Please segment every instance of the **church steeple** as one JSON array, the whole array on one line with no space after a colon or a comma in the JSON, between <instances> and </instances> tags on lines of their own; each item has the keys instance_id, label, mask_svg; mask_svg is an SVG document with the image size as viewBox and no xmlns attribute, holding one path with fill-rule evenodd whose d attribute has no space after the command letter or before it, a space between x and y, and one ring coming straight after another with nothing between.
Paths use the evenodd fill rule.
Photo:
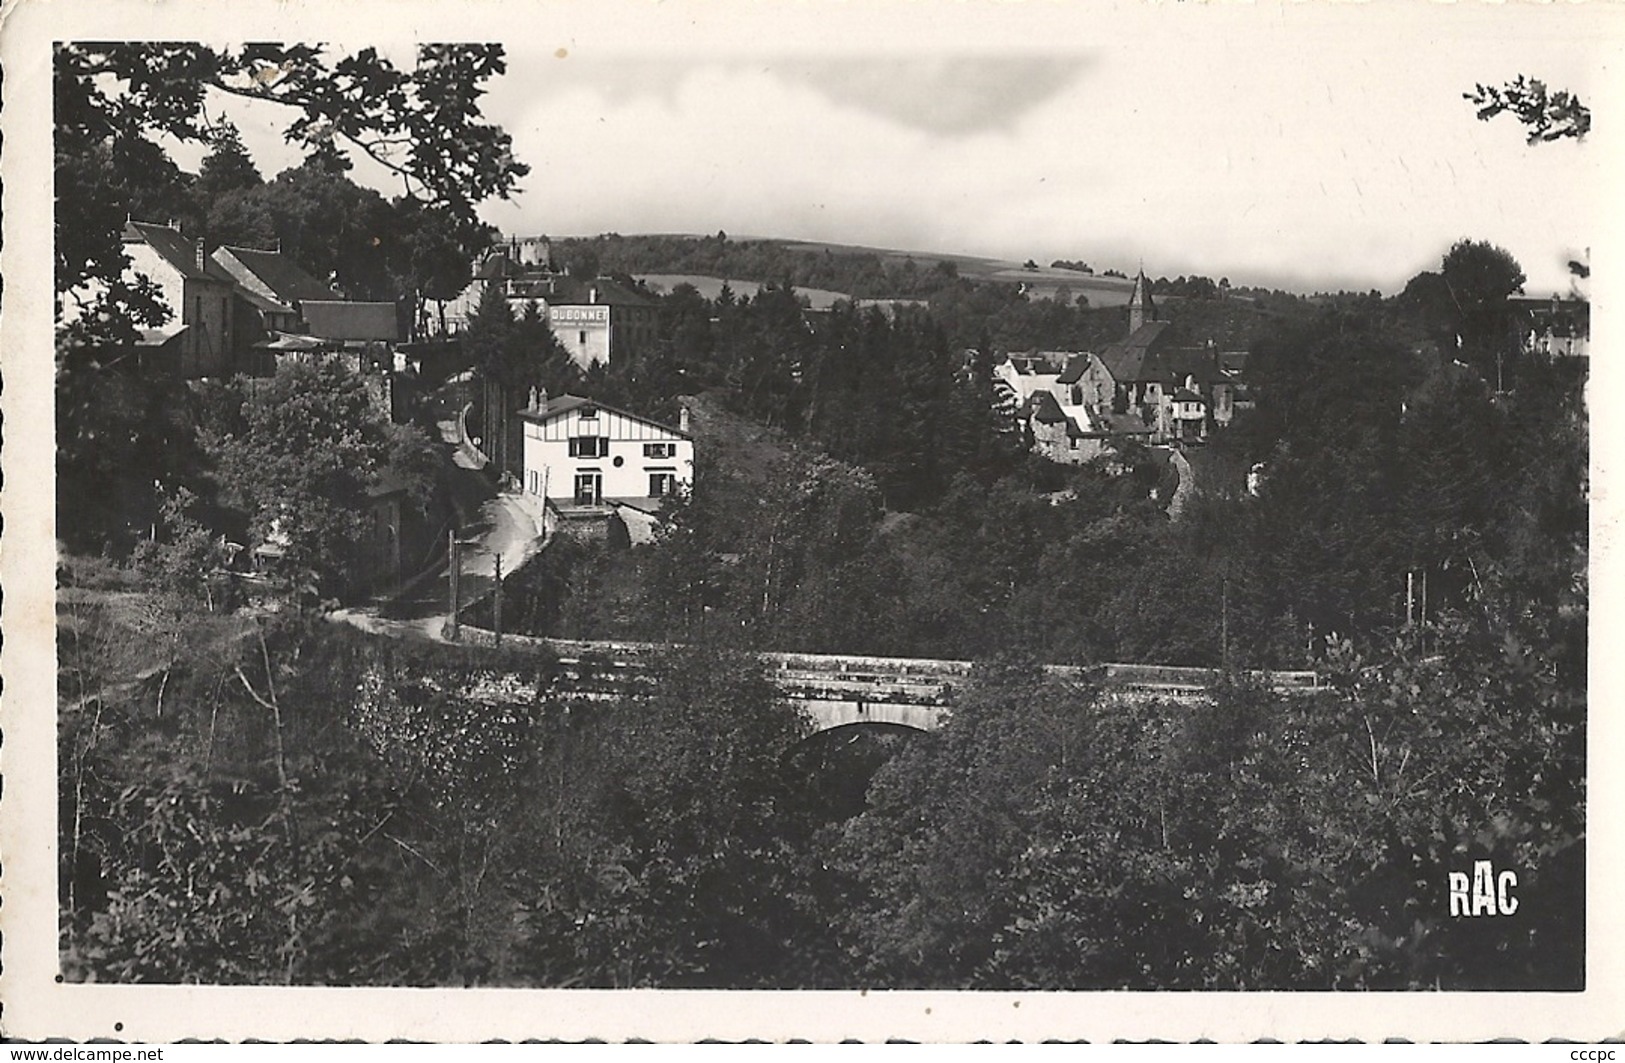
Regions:
<instances>
[{"instance_id":1,"label":"church steeple","mask_svg":"<svg viewBox=\"0 0 1625 1063\"><path fill-rule=\"evenodd\" d=\"M1129 313L1129 330L1130 336L1147 322L1156 320L1155 308L1151 295L1151 287L1142 267L1137 277L1128 303Z\"/></svg>"}]
</instances>

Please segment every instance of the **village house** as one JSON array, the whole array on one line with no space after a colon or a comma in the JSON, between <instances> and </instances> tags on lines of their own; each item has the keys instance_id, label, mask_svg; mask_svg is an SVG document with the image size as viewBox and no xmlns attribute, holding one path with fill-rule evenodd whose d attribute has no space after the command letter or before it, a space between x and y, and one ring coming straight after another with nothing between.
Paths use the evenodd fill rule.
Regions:
<instances>
[{"instance_id":1,"label":"village house","mask_svg":"<svg viewBox=\"0 0 1625 1063\"><path fill-rule=\"evenodd\" d=\"M694 456L686 406L678 428L572 394L550 400L545 392L533 393L529 405L518 413L523 422L523 460L521 486L524 493L542 501L557 516L561 532L585 538L608 536L615 525L623 526L631 543L646 542L652 537L662 504L685 489L693 480Z\"/></svg>"},{"instance_id":2,"label":"village house","mask_svg":"<svg viewBox=\"0 0 1625 1063\"><path fill-rule=\"evenodd\" d=\"M393 302L360 302L348 300L330 284L319 280L279 251L229 246L217 247L211 260L234 279L238 301L238 370L253 376L271 376L281 362L339 362L363 379L371 404L381 414L399 422L407 413L395 376L406 364L398 349L407 333L403 307Z\"/></svg>"},{"instance_id":3,"label":"village house","mask_svg":"<svg viewBox=\"0 0 1625 1063\"><path fill-rule=\"evenodd\" d=\"M1195 347L1182 344L1171 324L1157 320L1148 280L1141 271L1128 301L1130 335L1099 352L1036 351L1009 355L994 369L994 385L1001 407L1012 410L1029 429L1036 448L1053 461L1080 464L1100 456L1114 439L1157 444L1200 443L1215 429L1229 424L1244 393L1245 352L1221 352L1211 343Z\"/></svg>"},{"instance_id":4,"label":"village house","mask_svg":"<svg viewBox=\"0 0 1625 1063\"><path fill-rule=\"evenodd\" d=\"M1560 358L1589 358L1589 301L1576 295L1565 298L1555 292L1550 298L1517 294L1509 297L1508 302L1518 318L1521 344L1525 353L1538 353Z\"/></svg>"},{"instance_id":5,"label":"village house","mask_svg":"<svg viewBox=\"0 0 1625 1063\"><path fill-rule=\"evenodd\" d=\"M445 331L454 335L465 328L488 286L498 286L516 317L523 315L528 304L535 304L544 315L559 342L584 372L595 363L609 365L616 356L624 357L651 348L657 338L658 301L612 279L601 277L589 280L569 276L552 268L550 246L544 237L515 239L492 250L476 267L471 285L444 308Z\"/></svg>"},{"instance_id":6,"label":"village house","mask_svg":"<svg viewBox=\"0 0 1625 1063\"><path fill-rule=\"evenodd\" d=\"M187 239L176 226L128 221L122 234L123 250L130 260L130 273L148 277L157 287L172 316L164 325L141 329L139 345L142 365L186 378L225 375L235 371L238 342L238 288L235 278L205 253L203 241Z\"/></svg>"},{"instance_id":7,"label":"village house","mask_svg":"<svg viewBox=\"0 0 1625 1063\"><path fill-rule=\"evenodd\" d=\"M558 278L544 302L548 321L560 343L583 370L598 362L608 365L615 356L634 355L653 346L657 332L657 301L612 280L601 278L590 281Z\"/></svg>"},{"instance_id":8,"label":"village house","mask_svg":"<svg viewBox=\"0 0 1625 1063\"><path fill-rule=\"evenodd\" d=\"M267 331L297 334L305 332L307 327L302 317L301 306L305 300L339 300L343 297L335 288L311 275L279 250L267 250L223 245L214 251L212 258L234 278L245 296L251 300L260 314Z\"/></svg>"}]
</instances>

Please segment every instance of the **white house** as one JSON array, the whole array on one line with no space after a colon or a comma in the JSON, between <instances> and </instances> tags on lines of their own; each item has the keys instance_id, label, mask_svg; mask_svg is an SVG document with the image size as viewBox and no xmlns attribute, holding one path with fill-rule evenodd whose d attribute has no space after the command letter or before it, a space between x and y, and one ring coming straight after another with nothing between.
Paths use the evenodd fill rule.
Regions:
<instances>
[{"instance_id":1,"label":"white house","mask_svg":"<svg viewBox=\"0 0 1625 1063\"><path fill-rule=\"evenodd\" d=\"M579 279L554 270L551 263L550 247L545 238L529 238L492 249L475 269L470 285L455 299L445 304L441 315L448 334L461 332L478 308L487 287L494 285L501 291L515 317L523 315L529 304L535 304L545 315L557 339L583 372L596 363L608 365L615 359L652 348L658 337L658 301L611 278Z\"/></svg>"},{"instance_id":2,"label":"white house","mask_svg":"<svg viewBox=\"0 0 1625 1063\"><path fill-rule=\"evenodd\" d=\"M518 413L523 422L523 492L544 500L573 534L599 534L613 515L625 522L632 542L646 541L652 532L662 503L692 483L694 466L693 441L687 430L688 410L683 409L680 428L673 428L641 416L571 394L551 400L543 393L533 396L530 406Z\"/></svg>"}]
</instances>

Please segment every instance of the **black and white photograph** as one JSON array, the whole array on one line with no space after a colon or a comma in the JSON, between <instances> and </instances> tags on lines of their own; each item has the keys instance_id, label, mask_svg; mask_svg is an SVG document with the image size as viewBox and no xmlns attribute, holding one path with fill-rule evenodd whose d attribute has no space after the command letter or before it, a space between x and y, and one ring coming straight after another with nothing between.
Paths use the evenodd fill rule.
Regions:
<instances>
[{"instance_id":1,"label":"black and white photograph","mask_svg":"<svg viewBox=\"0 0 1625 1063\"><path fill-rule=\"evenodd\" d=\"M0 32L5 78L5 1026L24 1037L196 1038L1143 1039L1607 1037L1625 1013L1617 904L1621 733L1603 714L1618 671L1591 584L1609 601L1608 422L1615 403L1605 292L1617 292L1624 7L1599 4L748 4L158 5L99 1L74 10L22 2Z\"/></svg>"}]
</instances>

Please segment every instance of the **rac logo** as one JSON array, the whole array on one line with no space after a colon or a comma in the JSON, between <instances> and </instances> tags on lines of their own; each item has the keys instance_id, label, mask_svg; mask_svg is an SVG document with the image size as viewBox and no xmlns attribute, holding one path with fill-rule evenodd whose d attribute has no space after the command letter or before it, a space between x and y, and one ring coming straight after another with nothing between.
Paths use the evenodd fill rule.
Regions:
<instances>
[{"instance_id":1,"label":"rac logo","mask_svg":"<svg viewBox=\"0 0 1625 1063\"><path fill-rule=\"evenodd\" d=\"M1518 885L1518 874L1510 869L1496 872L1490 860L1474 861L1471 877L1464 871L1452 871L1448 873L1449 913L1451 917L1511 916L1518 910L1519 902L1512 892Z\"/></svg>"}]
</instances>

